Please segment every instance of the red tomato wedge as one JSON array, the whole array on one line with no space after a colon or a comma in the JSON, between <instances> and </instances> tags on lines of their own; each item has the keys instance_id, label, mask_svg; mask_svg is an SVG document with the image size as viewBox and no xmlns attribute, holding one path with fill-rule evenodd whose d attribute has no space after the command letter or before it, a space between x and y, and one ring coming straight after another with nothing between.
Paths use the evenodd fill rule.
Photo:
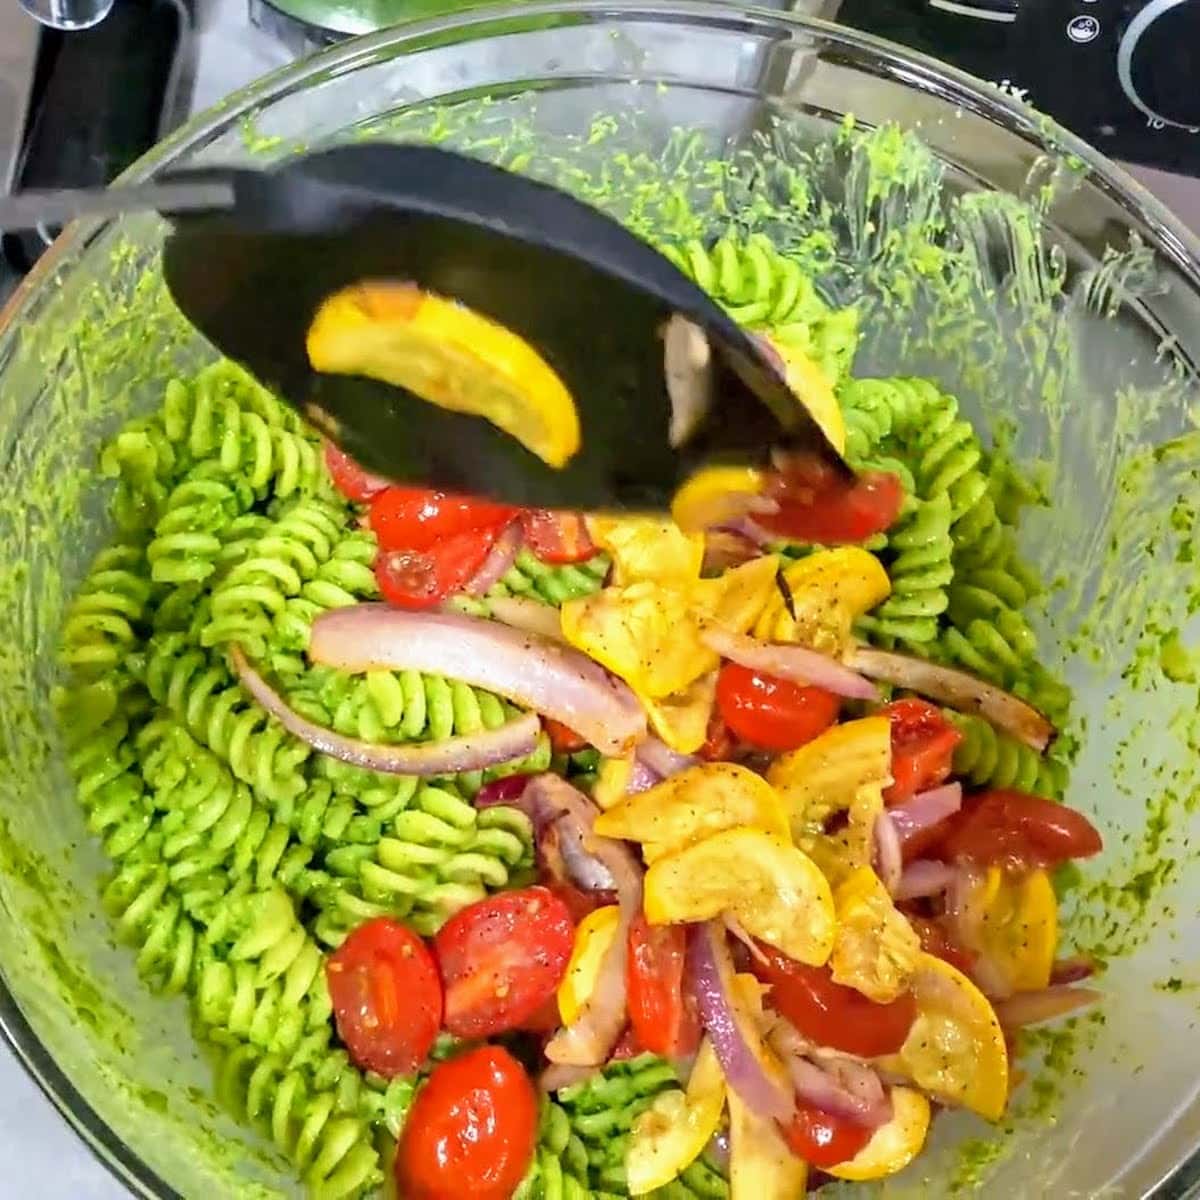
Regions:
<instances>
[{"instance_id":1,"label":"red tomato wedge","mask_svg":"<svg viewBox=\"0 0 1200 1200\"><path fill-rule=\"evenodd\" d=\"M840 706L840 698L822 688L800 685L727 662L720 669L716 693L717 708L722 720L732 734L756 748L780 752L797 748L814 739L836 721Z\"/></svg>"},{"instance_id":2,"label":"red tomato wedge","mask_svg":"<svg viewBox=\"0 0 1200 1200\"><path fill-rule=\"evenodd\" d=\"M324 461L335 486L348 499L358 502L366 502L379 492L391 486L388 480L365 471L355 460L327 439L323 444Z\"/></svg>"},{"instance_id":3,"label":"red tomato wedge","mask_svg":"<svg viewBox=\"0 0 1200 1200\"><path fill-rule=\"evenodd\" d=\"M779 1125L784 1139L795 1155L818 1168L829 1168L852 1159L870 1141L873 1130L845 1118L827 1113L797 1098L795 1112L789 1123Z\"/></svg>"},{"instance_id":4,"label":"red tomato wedge","mask_svg":"<svg viewBox=\"0 0 1200 1200\"><path fill-rule=\"evenodd\" d=\"M917 1008L913 996L906 995L888 1004L876 1003L854 989L835 983L828 967L814 967L796 962L773 947L759 942L761 954L753 956L749 967L759 980L770 987L765 1003L788 1020L803 1036L820 1045L863 1057L872 1057L897 1052L903 1044L916 1018Z\"/></svg>"},{"instance_id":5,"label":"red tomato wedge","mask_svg":"<svg viewBox=\"0 0 1200 1200\"><path fill-rule=\"evenodd\" d=\"M536 557L545 562L556 565L577 563L592 558L597 552L597 547L591 538L583 514L537 509L522 511L520 518L525 541Z\"/></svg>"},{"instance_id":6,"label":"red tomato wedge","mask_svg":"<svg viewBox=\"0 0 1200 1200\"><path fill-rule=\"evenodd\" d=\"M962 809L947 822L945 834L931 853L944 860L1006 866L1016 869L1057 866L1071 859L1090 857L1103 849L1101 835L1084 815L1060 803L1011 789L994 789L967 798Z\"/></svg>"},{"instance_id":7,"label":"red tomato wedge","mask_svg":"<svg viewBox=\"0 0 1200 1200\"><path fill-rule=\"evenodd\" d=\"M425 1060L441 1025L443 1002L442 986L433 957L417 934L390 918L377 918L355 929L326 962L326 976L338 1032L356 1065L387 1077L411 1073Z\"/></svg>"},{"instance_id":8,"label":"red tomato wedge","mask_svg":"<svg viewBox=\"0 0 1200 1200\"><path fill-rule=\"evenodd\" d=\"M754 515L756 523L781 536L822 545L860 542L889 528L898 516L904 497L902 484L895 474L876 471L863 472L853 481L845 480L832 468L814 456L793 456L784 469L774 474L765 488L765 493L779 504L778 512Z\"/></svg>"},{"instance_id":9,"label":"red tomato wedge","mask_svg":"<svg viewBox=\"0 0 1200 1200\"><path fill-rule=\"evenodd\" d=\"M399 608L422 609L434 606L447 596L462 589L482 565L496 540L499 528L467 532L442 538L434 546L424 550L380 550L375 563L376 579L384 599Z\"/></svg>"},{"instance_id":10,"label":"red tomato wedge","mask_svg":"<svg viewBox=\"0 0 1200 1200\"><path fill-rule=\"evenodd\" d=\"M564 724L551 718L542 716L542 724L550 740L552 751L557 754L573 754L586 748L589 743Z\"/></svg>"},{"instance_id":11,"label":"red tomato wedge","mask_svg":"<svg viewBox=\"0 0 1200 1200\"><path fill-rule=\"evenodd\" d=\"M396 1154L395 1173L400 1195L406 1200L509 1200L524 1177L536 1147L538 1104L534 1088L521 1065L502 1047L482 1046L438 1065L424 1086L418 1092L402 1132Z\"/></svg>"},{"instance_id":12,"label":"red tomato wedge","mask_svg":"<svg viewBox=\"0 0 1200 1200\"><path fill-rule=\"evenodd\" d=\"M918 793L938 786L946 781L951 773L954 750L962 740L962 733L952 725L935 705L920 699L906 698L887 705L880 711L890 719L893 783L883 792L887 804L902 803Z\"/></svg>"},{"instance_id":13,"label":"red tomato wedge","mask_svg":"<svg viewBox=\"0 0 1200 1200\"><path fill-rule=\"evenodd\" d=\"M566 904L546 887L536 886L488 897L465 908L447 922L434 938L434 950L445 988L444 1028L457 1037L484 1038L522 1027L553 996L565 972L573 946L574 925Z\"/></svg>"},{"instance_id":14,"label":"red tomato wedge","mask_svg":"<svg viewBox=\"0 0 1200 1200\"><path fill-rule=\"evenodd\" d=\"M391 486L373 496L368 519L382 550L427 550L443 539L480 530L496 531L511 521L518 511L509 506L434 490L405 486Z\"/></svg>"},{"instance_id":15,"label":"red tomato wedge","mask_svg":"<svg viewBox=\"0 0 1200 1200\"><path fill-rule=\"evenodd\" d=\"M626 991L632 1033L643 1050L669 1058L684 1057L694 1053L699 1046L701 1031L698 1009L684 983L687 931L681 926L651 926L640 912L630 926L626 970Z\"/></svg>"}]
</instances>

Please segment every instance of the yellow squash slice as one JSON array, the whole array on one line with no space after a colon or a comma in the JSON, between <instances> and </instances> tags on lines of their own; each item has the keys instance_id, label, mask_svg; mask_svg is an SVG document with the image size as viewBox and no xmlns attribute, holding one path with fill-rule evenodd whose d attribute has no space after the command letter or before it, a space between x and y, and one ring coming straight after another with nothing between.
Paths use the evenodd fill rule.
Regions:
<instances>
[{"instance_id":1,"label":"yellow squash slice","mask_svg":"<svg viewBox=\"0 0 1200 1200\"><path fill-rule=\"evenodd\" d=\"M704 552L704 534L685 534L672 520L645 516L619 517L597 515L588 518L588 528L594 541L611 555L612 563L612 583L617 586L648 580L666 584L687 586L699 578Z\"/></svg>"},{"instance_id":2,"label":"yellow squash slice","mask_svg":"<svg viewBox=\"0 0 1200 1200\"><path fill-rule=\"evenodd\" d=\"M810 554L788 567L783 574L792 598L793 618L780 594L773 595L754 625L754 636L764 641L797 643L840 658L850 649L853 621L883 601L890 594L890 581L881 563L869 552L853 545Z\"/></svg>"},{"instance_id":3,"label":"yellow squash slice","mask_svg":"<svg viewBox=\"0 0 1200 1200\"><path fill-rule=\"evenodd\" d=\"M746 514L761 491L764 480L761 471L748 467L719 466L702 468L680 487L673 498L671 509L672 517L681 529L702 531L710 527L737 519Z\"/></svg>"},{"instance_id":4,"label":"yellow squash slice","mask_svg":"<svg viewBox=\"0 0 1200 1200\"><path fill-rule=\"evenodd\" d=\"M830 381L819 365L803 349L780 338L767 339L783 361L787 383L838 451L843 454L845 447L845 426L840 406Z\"/></svg>"},{"instance_id":5,"label":"yellow squash slice","mask_svg":"<svg viewBox=\"0 0 1200 1200\"><path fill-rule=\"evenodd\" d=\"M880 1060L884 1069L908 1076L925 1092L948 1104L965 1107L992 1121L1000 1119L1008 1097L1008 1055L1003 1033L991 1004L973 982L955 968L933 955L921 954L912 984L919 1014L899 1053Z\"/></svg>"},{"instance_id":6,"label":"yellow squash slice","mask_svg":"<svg viewBox=\"0 0 1200 1200\"><path fill-rule=\"evenodd\" d=\"M741 826L757 827L790 841L788 815L778 794L762 777L734 763L705 763L688 768L640 794L629 796L596 819L595 828L598 835L640 842L647 864L721 831Z\"/></svg>"},{"instance_id":7,"label":"yellow squash slice","mask_svg":"<svg viewBox=\"0 0 1200 1200\"><path fill-rule=\"evenodd\" d=\"M750 826L725 830L656 860L646 873L644 888L644 910L651 924L702 922L726 913L736 918L745 930L797 960L812 965L823 965L829 957L835 934L834 904L829 884L812 860L782 837Z\"/></svg>"},{"instance_id":8,"label":"yellow squash slice","mask_svg":"<svg viewBox=\"0 0 1200 1200\"><path fill-rule=\"evenodd\" d=\"M593 910L577 927L571 956L557 992L558 1010L564 1026L573 1024L595 987L597 978L618 929L620 915L618 906L612 905Z\"/></svg>"},{"instance_id":9,"label":"yellow squash slice","mask_svg":"<svg viewBox=\"0 0 1200 1200\"><path fill-rule=\"evenodd\" d=\"M891 1120L875 1130L869 1142L851 1159L826 1169L829 1174L844 1180L862 1182L878 1179L897 1173L910 1163L924 1146L931 1120L931 1107L926 1097L915 1089L894 1086L890 1091L893 1113Z\"/></svg>"},{"instance_id":10,"label":"yellow squash slice","mask_svg":"<svg viewBox=\"0 0 1200 1200\"><path fill-rule=\"evenodd\" d=\"M994 866L987 868L965 898L962 925L969 948L981 954L989 969L999 973L996 985L1009 991L1039 990L1048 986L1057 947L1057 899L1048 872L1036 869L1019 875L1011 875Z\"/></svg>"},{"instance_id":11,"label":"yellow squash slice","mask_svg":"<svg viewBox=\"0 0 1200 1200\"><path fill-rule=\"evenodd\" d=\"M571 644L624 680L642 700L659 700L685 693L694 682L717 668L720 658L700 641L700 624L711 620L734 632L744 632L756 619L774 588L777 560L768 555L723 573L719 578L669 584L644 580L565 602L560 613L563 636Z\"/></svg>"},{"instance_id":12,"label":"yellow squash slice","mask_svg":"<svg viewBox=\"0 0 1200 1200\"><path fill-rule=\"evenodd\" d=\"M793 1154L783 1139L774 1120L760 1117L746 1106L730 1088L728 1094L730 1121L729 1200L801 1200L806 1192L808 1170L806 1162Z\"/></svg>"},{"instance_id":13,"label":"yellow squash slice","mask_svg":"<svg viewBox=\"0 0 1200 1200\"><path fill-rule=\"evenodd\" d=\"M693 754L704 745L715 701L717 680L717 671L713 670L697 679L681 692L659 699L641 698L651 730L670 748L680 754Z\"/></svg>"},{"instance_id":14,"label":"yellow squash slice","mask_svg":"<svg viewBox=\"0 0 1200 1200\"><path fill-rule=\"evenodd\" d=\"M552 467L562 468L580 447L581 432L574 399L554 370L528 343L502 325L455 302L424 291L413 284L394 281L361 282L334 293L321 304L308 330L306 344L311 367L322 373L365 376L404 388L440 408L482 417L510 435Z\"/></svg>"},{"instance_id":15,"label":"yellow squash slice","mask_svg":"<svg viewBox=\"0 0 1200 1200\"><path fill-rule=\"evenodd\" d=\"M838 885L835 892L837 930L830 962L832 977L835 982L854 988L877 1003L890 1003L908 991L921 953L919 937L895 905L886 889L870 866L860 866Z\"/></svg>"},{"instance_id":16,"label":"yellow squash slice","mask_svg":"<svg viewBox=\"0 0 1200 1200\"><path fill-rule=\"evenodd\" d=\"M840 882L850 872L871 862L875 823L883 809L882 789L891 782L891 727L887 717L869 717L836 725L803 747L779 757L768 771L768 781L777 788L788 806L794 840L813 858L834 882ZM847 823L833 835L823 833L828 818L839 811L847 812Z\"/></svg>"},{"instance_id":17,"label":"yellow squash slice","mask_svg":"<svg viewBox=\"0 0 1200 1200\"><path fill-rule=\"evenodd\" d=\"M726 1087L721 1067L710 1041L706 1038L701 1046L685 1090L672 1089L657 1096L650 1109L637 1118L633 1124L625 1161L627 1187L632 1196L644 1195L670 1183L700 1156L716 1131L725 1105Z\"/></svg>"}]
</instances>

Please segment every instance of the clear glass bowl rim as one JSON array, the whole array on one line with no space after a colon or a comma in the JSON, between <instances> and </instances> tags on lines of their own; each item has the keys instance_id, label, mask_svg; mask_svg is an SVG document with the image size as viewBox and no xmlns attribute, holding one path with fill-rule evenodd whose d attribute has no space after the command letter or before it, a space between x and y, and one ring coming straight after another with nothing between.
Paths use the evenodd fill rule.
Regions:
<instances>
[{"instance_id":1,"label":"clear glass bowl rim","mask_svg":"<svg viewBox=\"0 0 1200 1200\"><path fill-rule=\"evenodd\" d=\"M314 79L347 74L378 59L420 49L423 40L433 35L467 41L494 22L519 22L547 16L574 17L580 21L663 20L721 29L813 35L850 52L856 63L868 63L888 77L988 118L1032 145L1076 158L1086 168L1088 179L1121 208L1145 242L1183 275L1189 285L1200 294L1200 238L1139 182L1089 144L1000 89L930 57L881 38L810 16L705 0L532 0L516 4L483 3L440 16L403 23L373 34L352 38L263 76L193 118L146 153L119 177L117 184L141 183L193 154L244 119L282 97L304 90ZM4 979L0 963L0 1036L38 1087L99 1160L131 1193L152 1200L182 1200L178 1193L142 1161L97 1114L52 1057L22 1013ZM16 324L42 287L52 286L55 274L108 225L106 218L73 222L46 252L0 311L0 337ZM1200 1146L1154 1189L1157 1200L1179 1200L1197 1193L1200 1182Z\"/></svg>"}]
</instances>

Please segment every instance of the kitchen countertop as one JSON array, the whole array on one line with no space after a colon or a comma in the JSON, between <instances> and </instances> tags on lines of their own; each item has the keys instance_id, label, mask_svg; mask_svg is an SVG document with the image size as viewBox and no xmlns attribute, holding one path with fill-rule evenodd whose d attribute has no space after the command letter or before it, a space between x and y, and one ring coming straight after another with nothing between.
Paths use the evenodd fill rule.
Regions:
<instances>
[{"instance_id":1,"label":"kitchen countertop","mask_svg":"<svg viewBox=\"0 0 1200 1200\"><path fill-rule=\"evenodd\" d=\"M129 1193L113 1179L55 1111L7 1049L0 1044L0 1160L5 1166L0 1194L32 1200L128 1200ZM288 60L286 52L269 38L246 23L245 0L198 0L198 51L187 110L196 112ZM35 29L13 0L0 0L0 173L10 157L6 151L22 118L21 100L14 87L6 85L6 68L31 42ZM1200 230L1200 181L1135 167L1130 170L1194 228ZM0 276L0 298L5 293L4 279ZM0 176L0 187L8 182Z\"/></svg>"}]
</instances>

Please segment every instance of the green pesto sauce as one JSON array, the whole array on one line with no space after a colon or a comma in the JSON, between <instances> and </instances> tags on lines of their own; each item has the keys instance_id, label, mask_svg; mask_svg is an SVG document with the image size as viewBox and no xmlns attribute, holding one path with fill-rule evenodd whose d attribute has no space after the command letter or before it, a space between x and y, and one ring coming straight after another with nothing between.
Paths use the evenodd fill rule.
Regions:
<instances>
[{"instance_id":1,"label":"green pesto sauce","mask_svg":"<svg viewBox=\"0 0 1200 1200\"><path fill-rule=\"evenodd\" d=\"M1078 393L1083 319L1114 315L1153 283L1153 265L1143 247L1114 252L1081 278L1069 278L1064 255L1047 248L1047 215L1080 166L1049 156L1027 200L993 194L944 199L941 166L922 143L895 128L862 133L849 117L834 137L818 143L780 122L732 151L694 130L674 130L652 150L638 148L638 115L604 116L582 136L551 135L536 126L535 98L412 108L347 132L348 138L418 138L457 146L565 186L655 239L710 239L729 229L765 233L815 275L831 302L855 302L867 339L860 362L877 373L928 370L988 427L987 397L1004 395L1014 458L1036 461L1040 489L1053 500L1056 526L1033 532L1030 553L1056 569L1067 541L1082 546L1090 571L1066 571L1044 602L1043 646L1101 694L1068 737L1104 726L1115 748L1071 801L1116 817L1103 861L1059 876L1067 943L1108 960L1135 951L1171 913L1171 891L1196 854L1187 831L1200 795L1200 701L1184 624L1200 607L1195 496L1200 435L1188 434L1149 448L1140 444L1153 420L1184 405L1193 384L1168 356L1140 382L1120 389L1109 411L1066 418ZM130 221L89 252L109 277L103 287L74 278L44 296L36 327L28 322L7 376L0 428L23 431L8 451L12 482L0 508L10 566L0 581L0 681L7 701L0 752L0 955L7 977L54 1056L140 1153L200 1188L247 1196L288 1194L275 1156L215 1110L203 1061L179 1034L182 1008L141 995L126 955L112 949L94 898L102 865L78 822L49 716L49 663L67 593L106 536L92 463L95 446L127 418L147 408L167 378L205 354L167 301L156 268L138 247L154 226ZM1104 1012L1026 1036L1038 1064L1019 1096L1012 1123L1048 1122L1076 1080L1074 1059L1104 1031ZM952 1192L983 1187L1008 1151L1004 1135L963 1140L950 1175ZM247 119L240 132L246 154L276 158L304 147ZM984 251L1001 230L1011 268L1000 278ZM1189 1004L1196 986L1174 973L1157 986ZM23 410L46 377L54 381L38 411ZM1082 464L1070 447L1082 439L1092 457ZM1093 803L1101 786L1120 803ZM1088 497L1105 499L1101 524ZM814 181L845 180L822 192ZM1155 701L1129 703L1132 691Z\"/></svg>"}]
</instances>

